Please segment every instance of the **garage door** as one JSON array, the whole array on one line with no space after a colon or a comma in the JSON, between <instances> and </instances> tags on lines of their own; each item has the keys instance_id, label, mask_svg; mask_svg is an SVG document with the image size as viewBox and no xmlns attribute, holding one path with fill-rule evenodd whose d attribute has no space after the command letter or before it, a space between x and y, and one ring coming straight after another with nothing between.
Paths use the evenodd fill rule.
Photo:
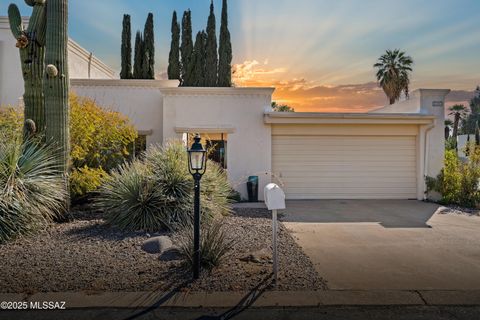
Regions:
<instances>
[{"instance_id":1,"label":"garage door","mask_svg":"<svg viewBox=\"0 0 480 320\"><path fill-rule=\"evenodd\" d=\"M283 185L288 199L416 199L416 136L272 136L272 165L273 171Z\"/></svg>"}]
</instances>

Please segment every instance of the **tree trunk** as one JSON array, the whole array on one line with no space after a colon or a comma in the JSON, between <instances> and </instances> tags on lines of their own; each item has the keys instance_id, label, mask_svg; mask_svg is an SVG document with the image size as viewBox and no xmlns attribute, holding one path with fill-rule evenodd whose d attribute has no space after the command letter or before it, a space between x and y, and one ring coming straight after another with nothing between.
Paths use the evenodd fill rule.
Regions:
<instances>
[{"instance_id":1,"label":"tree trunk","mask_svg":"<svg viewBox=\"0 0 480 320\"><path fill-rule=\"evenodd\" d=\"M458 128L460 119L460 114L458 113L456 113L454 119L453 133L452 135L455 140L456 140L458 132Z\"/></svg>"}]
</instances>

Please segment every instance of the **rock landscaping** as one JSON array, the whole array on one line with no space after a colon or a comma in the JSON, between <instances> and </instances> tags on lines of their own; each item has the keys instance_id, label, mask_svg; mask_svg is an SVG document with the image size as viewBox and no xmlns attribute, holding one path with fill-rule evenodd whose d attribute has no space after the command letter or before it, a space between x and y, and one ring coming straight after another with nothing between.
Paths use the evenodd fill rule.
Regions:
<instances>
[{"instance_id":1,"label":"rock landscaping","mask_svg":"<svg viewBox=\"0 0 480 320\"><path fill-rule=\"evenodd\" d=\"M447 207L443 207L439 209L439 213L442 214L455 214L471 216L480 216L480 209L472 209L455 206L449 206Z\"/></svg>"},{"instance_id":2,"label":"rock landscaping","mask_svg":"<svg viewBox=\"0 0 480 320\"><path fill-rule=\"evenodd\" d=\"M262 286L266 288L270 287L272 266L271 257L271 222L269 212L263 209L236 209L234 213L223 220L233 244L229 255L218 268L204 272L199 280L192 284L190 270L186 270L183 262L175 252L175 236L168 234L157 234L151 235L144 232L124 232L107 224L102 215L84 208L73 213L74 220L61 224L53 224L35 236L21 238L0 247L0 258L2 269L0 276L0 292L7 293L68 292L123 292L161 290L169 290L173 288L182 288L193 291L247 291ZM311 262L280 223L279 250L279 260L280 266L278 290L319 290L326 289L326 283L316 272Z\"/></svg>"}]
</instances>

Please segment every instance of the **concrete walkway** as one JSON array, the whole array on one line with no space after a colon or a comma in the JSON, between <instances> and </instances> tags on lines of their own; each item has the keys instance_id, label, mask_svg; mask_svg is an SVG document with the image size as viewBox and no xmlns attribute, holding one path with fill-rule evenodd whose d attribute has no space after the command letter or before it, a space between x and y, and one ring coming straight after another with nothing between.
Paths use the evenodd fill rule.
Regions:
<instances>
[{"instance_id":1,"label":"concrete walkway","mask_svg":"<svg viewBox=\"0 0 480 320\"><path fill-rule=\"evenodd\" d=\"M438 213L439 205L416 201L366 200L317 200L313 201L289 201L282 220L297 242L312 260L319 274L327 280L330 289L353 290L469 290L480 289L480 217Z\"/></svg>"}]
</instances>

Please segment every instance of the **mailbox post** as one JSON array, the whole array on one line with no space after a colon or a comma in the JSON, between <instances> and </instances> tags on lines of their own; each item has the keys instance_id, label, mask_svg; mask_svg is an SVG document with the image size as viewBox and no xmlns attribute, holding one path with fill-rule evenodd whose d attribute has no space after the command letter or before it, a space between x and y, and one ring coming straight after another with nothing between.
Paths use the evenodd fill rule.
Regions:
<instances>
[{"instance_id":1,"label":"mailbox post","mask_svg":"<svg viewBox=\"0 0 480 320\"><path fill-rule=\"evenodd\" d=\"M273 252L273 269L275 285L277 285L278 275L278 264L277 241L278 229L277 222L277 210L285 209L285 195L282 189L278 185L271 183L266 186L264 190L264 195L265 203L268 209L272 211L272 224L273 242L272 246Z\"/></svg>"}]
</instances>

